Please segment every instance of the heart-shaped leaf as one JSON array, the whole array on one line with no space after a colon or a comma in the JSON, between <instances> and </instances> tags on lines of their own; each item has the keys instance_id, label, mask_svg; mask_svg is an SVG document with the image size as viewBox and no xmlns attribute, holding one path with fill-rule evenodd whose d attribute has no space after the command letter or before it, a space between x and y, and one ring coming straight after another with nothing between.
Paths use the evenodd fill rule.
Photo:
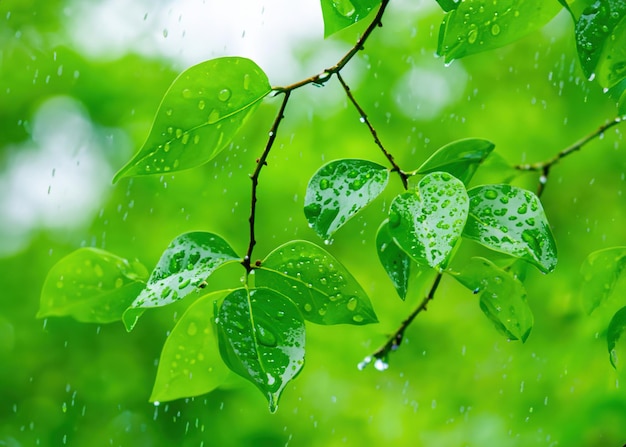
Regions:
<instances>
[{"instance_id":1,"label":"heart-shaped leaf","mask_svg":"<svg viewBox=\"0 0 626 447\"><path fill-rule=\"evenodd\" d=\"M321 4L324 26L324 37L327 37L363 19L375 8L381 3L381 0L321 0Z\"/></svg>"},{"instance_id":2,"label":"heart-shaped leaf","mask_svg":"<svg viewBox=\"0 0 626 447\"><path fill-rule=\"evenodd\" d=\"M222 357L231 370L253 383L268 399L270 411L275 413L279 398L284 388L300 371L303 366L305 350L305 330L304 321L296 305L283 295L270 289L259 288L250 290L238 288L225 298L218 313L218 328L219 346Z\"/></svg>"},{"instance_id":3,"label":"heart-shaped leaf","mask_svg":"<svg viewBox=\"0 0 626 447\"><path fill-rule=\"evenodd\" d=\"M451 256L453 248L460 237L467 217L469 201L464 185L460 180L445 172L436 172L427 175L421 179L415 190L407 192L396 197L390 206L389 219L389 230L395 242L403 250L413 259L420 264L439 269L445 268Z\"/></svg>"},{"instance_id":4,"label":"heart-shaped leaf","mask_svg":"<svg viewBox=\"0 0 626 447\"><path fill-rule=\"evenodd\" d=\"M613 247L607 249L596 251L590 254L583 263L581 269L582 282L580 291L583 307L587 314L590 314L610 296L614 288L616 283L626 266L626 247Z\"/></svg>"},{"instance_id":5,"label":"heart-shaped leaf","mask_svg":"<svg viewBox=\"0 0 626 447\"><path fill-rule=\"evenodd\" d=\"M619 309L612 318L609 324L607 332L607 344L611 363L615 369L619 369L623 368L623 358L626 354L626 344L622 338L621 344L619 342L626 329L626 307Z\"/></svg>"}]
</instances>

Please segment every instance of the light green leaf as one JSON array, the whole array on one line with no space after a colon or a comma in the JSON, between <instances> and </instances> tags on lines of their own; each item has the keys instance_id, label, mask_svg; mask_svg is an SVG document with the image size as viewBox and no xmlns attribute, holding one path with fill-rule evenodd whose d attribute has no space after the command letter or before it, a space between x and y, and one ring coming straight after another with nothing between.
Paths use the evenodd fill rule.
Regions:
<instances>
[{"instance_id":1,"label":"light green leaf","mask_svg":"<svg viewBox=\"0 0 626 447\"><path fill-rule=\"evenodd\" d=\"M222 360L218 347L217 337L214 330L214 311L215 301L225 296L231 291L224 290L212 293L200 298L187 309L169 335L163 347L160 358L156 377L150 400L152 402L159 402L201 395L209 392L221 385L226 379L229 374L229 370Z\"/></svg>"},{"instance_id":2,"label":"light green leaf","mask_svg":"<svg viewBox=\"0 0 626 447\"><path fill-rule=\"evenodd\" d=\"M376 246L379 259L392 282L398 294L402 300L405 300L407 294L412 261L410 257L401 249L396 244L393 239L389 230L389 221L385 220L379 228L376 237Z\"/></svg>"},{"instance_id":3,"label":"light green leaf","mask_svg":"<svg viewBox=\"0 0 626 447\"><path fill-rule=\"evenodd\" d=\"M260 268L254 270L256 285L272 289L286 296L296 304L306 320L319 324L329 325L336 324L348 324L363 325L377 322L377 318L368 297L356 280L338 260L321 248L307 241L291 241L272 251L262 263Z\"/></svg>"},{"instance_id":4,"label":"light green leaf","mask_svg":"<svg viewBox=\"0 0 626 447\"><path fill-rule=\"evenodd\" d=\"M199 291L204 281L219 267L227 263L236 262L241 262L241 260L227 242L217 235L206 232L191 232L180 235L173 240L162 255L157 265L151 274L146 286L123 315L123 320L128 331L132 330L140 315L148 308L165 306L183 298L191 293Z\"/></svg>"},{"instance_id":5,"label":"light green leaf","mask_svg":"<svg viewBox=\"0 0 626 447\"><path fill-rule=\"evenodd\" d=\"M106 251L95 248L81 248L68 255L55 264L48 273L43 286L39 310L37 314L38 318L53 316L71 316L80 322L107 323L120 320L124 311L142 289L148 276L146 268L138 262L131 262Z\"/></svg>"},{"instance_id":6,"label":"light green leaf","mask_svg":"<svg viewBox=\"0 0 626 447\"><path fill-rule=\"evenodd\" d=\"M251 290L237 289L225 298L218 313L218 327L219 346L222 357L231 370L253 383L268 399L270 411L275 413L282 390L300 371L304 365L305 343L305 328L303 318L295 304L287 298L274 290L260 288Z\"/></svg>"},{"instance_id":7,"label":"light green leaf","mask_svg":"<svg viewBox=\"0 0 626 447\"><path fill-rule=\"evenodd\" d=\"M381 3L381 0L321 0L321 4L324 26L324 36L325 38L363 19L374 9Z\"/></svg>"},{"instance_id":8,"label":"light green leaf","mask_svg":"<svg viewBox=\"0 0 626 447\"><path fill-rule=\"evenodd\" d=\"M460 2L457 8L452 10L445 16L440 29L438 54L445 57L446 62L473 54L501 47L517 40L542 27L558 13L561 8L556 1L540 0L500 0L496 1L474 0L465 0Z\"/></svg>"},{"instance_id":9,"label":"light green leaf","mask_svg":"<svg viewBox=\"0 0 626 447\"><path fill-rule=\"evenodd\" d=\"M203 62L188 69L176 78L166 93L160 105L148 138L137 154L115 175L114 182L124 177L141 175L158 174L192 168L207 162L218 154L232 139L247 119L258 106L263 98L272 90L265 73L251 60L237 57L224 57Z\"/></svg>"},{"instance_id":10,"label":"light green leaf","mask_svg":"<svg viewBox=\"0 0 626 447\"><path fill-rule=\"evenodd\" d=\"M580 290L583 308L589 315L608 298L613 291L617 281L626 266L626 247L613 247L607 249L596 251L590 254L583 263L581 269L582 284Z\"/></svg>"},{"instance_id":11,"label":"light green leaf","mask_svg":"<svg viewBox=\"0 0 626 447\"><path fill-rule=\"evenodd\" d=\"M615 369L623 369L623 364L620 360L620 357L626 355L626 344L623 339L622 342L618 344L623 334L626 330L626 307L619 309L612 318L609 324L607 332L607 344L611 363Z\"/></svg>"},{"instance_id":12,"label":"light green leaf","mask_svg":"<svg viewBox=\"0 0 626 447\"><path fill-rule=\"evenodd\" d=\"M321 167L313 176L308 184L304 204L304 212L309 224L323 239L328 240L332 234L363 208L376 198L386 187L389 177L389 171L382 166L366 160L350 159L344 159L331 162Z\"/></svg>"},{"instance_id":13,"label":"light green leaf","mask_svg":"<svg viewBox=\"0 0 626 447\"><path fill-rule=\"evenodd\" d=\"M475 257L465 264L461 271L453 275L458 281L476 294L480 293L480 306L484 313L495 325L497 329L511 339L525 342L529 335L533 325L534 319L530 308L526 300L526 291L522 283L512 275L504 270L499 268L487 259Z\"/></svg>"},{"instance_id":14,"label":"light green leaf","mask_svg":"<svg viewBox=\"0 0 626 447\"><path fill-rule=\"evenodd\" d=\"M425 174L438 171L448 172L460 180L466 185L468 184L478 167L492 151L496 145L486 140L470 138L456 141L443 146L434 153L417 170L417 174Z\"/></svg>"},{"instance_id":15,"label":"light green leaf","mask_svg":"<svg viewBox=\"0 0 626 447\"><path fill-rule=\"evenodd\" d=\"M531 192L514 186L505 185L486 185L473 188L468 191L470 202L469 216L462 236L476 241L494 250L527 260L535 265L543 272L551 272L555 268L557 260L556 245L544 212L538 197Z\"/></svg>"},{"instance_id":16,"label":"light green leaf","mask_svg":"<svg viewBox=\"0 0 626 447\"><path fill-rule=\"evenodd\" d=\"M467 217L469 200L464 185L460 180L445 172L436 172L427 175L419 182L416 189L397 196L391 204L389 214L389 230L396 244L414 260L420 264L439 269L445 268L450 259L453 249L461 235Z\"/></svg>"}]
</instances>

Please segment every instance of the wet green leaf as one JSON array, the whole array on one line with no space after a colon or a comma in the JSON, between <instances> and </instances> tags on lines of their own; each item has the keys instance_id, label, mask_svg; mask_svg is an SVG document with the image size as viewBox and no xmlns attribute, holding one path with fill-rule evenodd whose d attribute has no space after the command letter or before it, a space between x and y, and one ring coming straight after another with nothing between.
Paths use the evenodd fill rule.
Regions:
<instances>
[{"instance_id":1,"label":"wet green leaf","mask_svg":"<svg viewBox=\"0 0 626 447\"><path fill-rule=\"evenodd\" d=\"M492 2L481 0L464 0L454 9L447 13L441 25L439 37L438 54L445 57L446 62L466 56L500 47L509 44L542 27L558 13L561 8L556 1L536 0L500 0Z\"/></svg>"},{"instance_id":2,"label":"wet green leaf","mask_svg":"<svg viewBox=\"0 0 626 447\"><path fill-rule=\"evenodd\" d=\"M225 298L218 313L218 327L219 346L222 357L231 370L253 383L268 399L270 411L275 413L282 390L300 371L304 364L305 344L305 330L304 321L296 305L289 299L277 292L269 289L260 288L251 290L237 289Z\"/></svg>"},{"instance_id":3,"label":"wet green leaf","mask_svg":"<svg viewBox=\"0 0 626 447\"><path fill-rule=\"evenodd\" d=\"M480 294L480 307L485 314L495 325L497 329L511 339L525 342L529 335L534 321L532 313L526 299L526 291L522 283L511 274L496 266L490 261L484 258L474 257L457 273L453 273L454 277L461 283L476 294Z\"/></svg>"},{"instance_id":4,"label":"wet green leaf","mask_svg":"<svg viewBox=\"0 0 626 447\"><path fill-rule=\"evenodd\" d=\"M263 262L261 268L255 270L255 285L272 289L288 297L298 306L305 319L314 323L327 325L338 324L348 324L363 325L377 322L377 318L368 297L356 280L341 263L330 254L318 246L307 241L291 241L271 252Z\"/></svg>"},{"instance_id":5,"label":"wet green leaf","mask_svg":"<svg viewBox=\"0 0 626 447\"><path fill-rule=\"evenodd\" d=\"M246 120L259 105L262 99L272 90L265 73L251 60L237 57L224 57L203 62L188 69L176 78L166 93L158 109L150 134L141 149L115 176L114 182L124 177L141 175L158 174L192 168L207 162L215 156L229 143Z\"/></svg>"},{"instance_id":6,"label":"wet green leaf","mask_svg":"<svg viewBox=\"0 0 626 447\"><path fill-rule=\"evenodd\" d=\"M434 153L418 168L417 173L421 174L425 174L438 171L448 172L460 180L466 185L468 184L478 167L492 151L496 145L486 140L470 138L456 141L443 146Z\"/></svg>"},{"instance_id":7,"label":"wet green leaf","mask_svg":"<svg viewBox=\"0 0 626 447\"><path fill-rule=\"evenodd\" d=\"M626 119L626 89L621 95L618 102L618 116L623 117L621 118Z\"/></svg>"},{"instance_id":8,"label":"wet green leaf","mask_svg":"<svg viewBox=\"0 0 626 447\"><path fill-rule=\"evenodd\" d=\"M583 263L581 269L582 284L580 290L583 308L589 315L608 298L612 293L616 283L626 266L626 247L613 247L607 249L596 251L590 254Z\"/></svg>"},{"instance_id":9,"label":"wet green leaf","mask_svg":"<svg viewBox=\"0 0 626 447\"><path fill-rule=\"evenodd\" d=\"M473 188L468 191L470 202L469 216L462 236L476 241L494 250L527 260L535 265L543 272L549 272L555 269L557 260L556 245L546 217L538 197L531 192L511 185L486 185Z\"/></svg>"},{"instance_id":10,"label":"wet green leaf","mask_svg":"<svg viewBox=\"0 0 626 447\"><path fill-rule=\"evenodd\" d=\"M467 217L469 201L464 185L460 180L445 172L436 172L427 175L419 182L416 189L397 196L391 204L389 214L389 230L396 244L414 260L420 264L439 269L445 268L451 256L453 249L461 235Z\"/></svg>"},{"instance_id":11,"label":"wet green leaf","mask_svg":"<svg viewBox=\"0 0 626 447\"><path fill-rule=\"evenodd\" d=\"M151 274L147 284L128 309L124 313L123 320L127 330L131 331L138 319L145 309L164 306L172 303L183 298L190 293L198 291L204 281L219 267L227 263L241 261L230 245L219 236L208 232L190 232L178 236L169 245L162 255L157 265Z\"/></svg>"},{"instance_id":12,"label":"wet green leaf","mask_svg":"<svg viewBox=\"0 0 626 447\"><path fill-rule=\"evenodd\" d=\"M381 3L381 0L321 0L321 4L324 26L324 37L327 37L365 18L374 9Z\"/></svg>"},{"instance_id":13,"label":"wet green leaf","mask_svg":"<svg viewBox=\"0 0 626 447\"><path fill-rule=\"evenodd\" d=\"M389 171L382 166L366 160L350 159L344 159L331 162L321 167L313 176L309 182L307 187L304 205L304 210L308 223L323 239L328 240L334 232L342 226L352 217L377 197L386 187L389 177Z\"/></svg>"},{"instance_id":14,"label":"wet green leaf","mask_svg":"<svg viewBox=\"0 0 626 447\"><path fill-rule=\"evenodd\" d=\"M120 320L124 311L144 287L149 274L144 266L137 262L131 262L106 251L95 248L81 248L68 255L55 264L48 273L43 286L39 310L37 314L38 318L53 316L71 316L80 322L107 323Z\"/></svg>"},{"instance_id":15,"label":"wet green leaf","mask_svg":"<svg viewBox=\"0 0 626 447\"><path fill-rule=\"evenodd\" d=\"M609 324L607 332L607 344L611 363L615 369L622 369L624 365L623 365L619 358L626 354L626 345L623 340L619 343L621 337L626 329L626 307L619 309L612 318Z\"/></svg>"},{"instance_id":16,"label":"wet green leaf","mask_svg":"<svg viewBox=\"0 0 626 447\"><path fill-rule=\"evenodd\" d=\"M160 358L156 378L150 399L152 403L196 396L207 393L221 385L226 379L229 373L228 367L224 363L219 352L217 338L214 328L214 309L215 301L227 295L230 291L225 290L211 293L200 298L187 309L169 335L163 347Z\"/></svg>"},{"instance_id":17,"label":"wet green leaf","mask_svg":"<svg viewBox=\"0 0 626 447\"><path fill-rule=\"evenodd\" d=\"M461 2L461 0L436 0L437 2L444 11L447 12L457 8Z\"/></svg>"},{"instance_id":18,"label":"wet green leaf","mask_svg":"<svg viewBox=\"0 0 626 447\"><path fill-rule=\"evenodd\" d=\"M385 220L379 228L376 237L376 246L379 259L392 282L398 294L402 300L405 300L407 294L412 261L410 257L401 249L396 244L393 239L389 230L389 221Z\"/></svg>"}]
</instances>

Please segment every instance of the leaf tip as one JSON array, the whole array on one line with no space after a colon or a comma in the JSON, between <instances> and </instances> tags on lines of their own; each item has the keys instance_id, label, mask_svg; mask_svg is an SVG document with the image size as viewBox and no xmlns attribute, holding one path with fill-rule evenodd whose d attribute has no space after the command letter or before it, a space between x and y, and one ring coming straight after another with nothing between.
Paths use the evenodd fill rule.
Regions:
<instances>
[{"instance_id":1,"label":"leaf tip","mask_svg":"<svg viewBox=\"0 0 626 447\"><path fill-rule=\"evenodd\" d=\"M143 313L144 310L136 308L130 307L123 313L122 320L127 331L127 332L131 332L135 326L139 318Z\"/></svg>"}]
</instances>

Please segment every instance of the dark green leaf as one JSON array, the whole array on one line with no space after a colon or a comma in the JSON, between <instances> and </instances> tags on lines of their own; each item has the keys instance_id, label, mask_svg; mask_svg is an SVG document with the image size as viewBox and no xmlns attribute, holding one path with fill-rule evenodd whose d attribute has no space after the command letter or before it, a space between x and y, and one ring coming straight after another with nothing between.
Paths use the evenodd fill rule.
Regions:
<instances>
[{"instance_id":1,"label":"dark green leaf","mask_svg":"<svg viewBox=\"0 0 626 447\"><path fill-rule=\"evenodd\" d=\"M37 317L41 318L51 316L71 316L80 322L107 323L120 320L124 311L142 289L148 276L146 268L138 262L131 262L103 250L95 248L81 248L57 262L48 273L42 289L40 306Z\"/></svg>"},{"instance_id":2,"label":"dark green leaf","mask_svg":"<svg viewBox=\"0 0 626 447\"><path fill-rule=\"evenodd\" d=\"M614 247L597 251L590 254L583 263L581 269L582 284L580 290L583 307L587 314L590 314L610 296L618 279L626 266L626 247Z\"/></svg>"},{"instance_id":3,"label":"dark green leaf","mask_svg":"<svg viewBox=\"0 0 626 447\"><path fill-rule=\"evenodd\" d=\"M237 289L225 298L218 313L218 333L220 350L222 357L230 369L256 385L268 399L270 411L275 413L279 398L284 388L299 372L303 366L305 350L305 328L303 318L295 304L284 296L272 290L260 288L251 290Z\"/></svg>"},{"instance_id":4,"label":"dark green leaf","mask_svg":"<svg viewBox=\"0 0 626 447\"><path fill-rule=\"evenodd\" d=\"M463 0L436 0L437 2L444 11L447 12L457 8L461 2Z\"/></svg>"},{"instance_id":5,"label":"dark green leaf","mask_svg":"<svg viewBox=\"0 0 626 447\"><path fill-rule=\"evenodd\" d=\"M453 175L467 185L473 176L478 167L492 151L496 145L486 140L473 138L459 140L448 144L440 148L427 159L416 172L420 174L425 174L437 171L444 171Z\"/></svg>"},{"instance_id":6,"label":"dark green leaf","mask_svg":"<svg viewBox=\"0 0 626 447\"><path fill-rule=\"evenodd\" d=\"M607 332L607 344L611 363L615 369L623 368L623 364L621 363L619 358L624 355L626 355L626 345L623 340L618 346L618 343L623 334L626 329L626 307L619 309L610 321Z\"/></svg>"},{"instance_id":7,"label":"dark green leaf","mask_svg":"<svg viewBox=\"0 0 626 447\"><path fill-rule=\"evenodd\" d=\"M527 260L535 265L543 272L553 271L557 263L556 246L546 217L538 197L530 191L509 185L484 185L469 190L470 204L469 216L462 236L476 241L494 250Z\"/></svg>"},{"instance_id":8,"label":"dark green leaf","mask_svg":"<svg viewBox=\"0 0 626 447\"><path fill-rule=\"evenodd\" d=\"M477 257L470 260L459 273L453 274L457 280L476 294L480 293L480 307L488 318L495 324L496 328L512 340L520 340L525 342L529 335L533 325L533 316L526 300L526 291L522 283L508 272L499 268L486 259Z\"/></svg>"},{"instance_id":9,"label":"dark green leaf","mask_svg":"<svg viewBox=\"0 0 626 447\"><path fill-rule=\"evenodd\" d=\"M622 118L626 119L626 89L621 95L619 99L618 106L618 116L622 117Z\"/></svg>"},{"instance_id":10,"label":"dark green leaf","mask_svg":"<svg viewBox=\"0 0 626 447\"><path fill-rule=\"evenodd\" d=\"M150 133L145 143L133 159L116 174L114 182L124 177L142 175L157 174L188 169L205 163L218 154L231 140L250 115L259 105L262 99L272 90L265 73L251 60L237 57L226 57L206 61L187 69L175 80L166 93L159 107Z\"/></svg>"},{"instance_id":11,"label":"dark green leaf","mask_svg":"<svg viewBox=\"0 0 626 447\"><path fill-rule=\"evenodd\" d=\"M501 47L517 40L542 27L559 12L560 7L557 2L545 0L501 0L490 2L483 0L463 0L457 8L446 14L440 29L438 54L445 57L446 62L469 55Z\"/></svg>"},{"instance_id":12,"label":"dark green leaf","mask_svg":"<svg viewBox=\"0 0 626 447\"><path fill-rule=\"evenodd\" d=\"M404 300L407 294L412 261L408 255L396 245L389 231L388 224L388 220L385 220L379 228L376 237L376 246L379 259L392 282L400 298Z\"/></svg>"},{"instance_id":13,"label":"dark green leaf","mask_svg":"<svg viewBox=\"0 0 626 447\"><path fill-rule=\"evenodd\" d=\"M332 234L363 208L372 201L383 191L387 184L389 176L389 172L386 168L370 161L354 159L345 159L331 162L320 168L313 176L308 184L305 198L304 211L309 224L323 239L328 240Z\"/></svg>"},{"instance_id":14,"label":"dark green leaf","mask_svg":"<svg viewBox=\"0 0 626 447\"><path fill-rule=\"evenodd\" d=\"M374 9L381 3L381 0L321 0L321 4L324 26L324 37L327 37L363 19Z\"/></svg>"},{"instance_id":15,"label":"dark green leaf","mask_svg":"<svg viewBox=\"0 0 626 447\"><path fill-rule=\"evenodd\" d=\"M214 330L214 309L215 301L225 296L230 291L221 291L212 293L200 298L187 309L169 335L163 347L160 358L156 377L150 400L152 402L167 401L180 398L196 396L207 393L221 385L227 378L229 370L222 360L218 347L217 337Z\"/></svg>"},{"instance_id":16,"label":"dark green leaf","mask_svg":"<svg viewBox=\"0 0 626 447\"><path fill-rule=\"evenodd\" d=\"M299 308L306 320L319 324L352 324L363 325L377 322L377 318L367 295L355 279L340 262L320 247L307 241L291 241L274 250L262 263L262 267L255 270L255 285L266 287L277 291L291 299Z\"/></svg>"},{"instance_id":17,"label":"dark green leaf","mask_svg":"<svg viewBox=\"0 0 626 447\"><path fill-rule=\"evenodd\" d=\"M416 189L397 196L391 204L389 215L389 230L395 242L413 259L420 264L439 269L445 268L451 256L453 249L461 235L467 217L469 200L464 185L460 180L445 172L437 172L426 175L418 184Z\"/></svg>"},{"instance_id":18,"label":"dark green leaf","mask_svg":"<svg viewBox=\"0 0 626 447\"><path fill-rule=\"evenodd\" d=\"M190 293L198 291L201 284L219 267L226 263L241 261L230 245L219 236L208 232L190 232L176 237L168 246L151 275L146 286L128 309L124 313L123 320L127 330L131 331L144 309L165 306L183 298Z\"/></svg>"}]
</instances>

